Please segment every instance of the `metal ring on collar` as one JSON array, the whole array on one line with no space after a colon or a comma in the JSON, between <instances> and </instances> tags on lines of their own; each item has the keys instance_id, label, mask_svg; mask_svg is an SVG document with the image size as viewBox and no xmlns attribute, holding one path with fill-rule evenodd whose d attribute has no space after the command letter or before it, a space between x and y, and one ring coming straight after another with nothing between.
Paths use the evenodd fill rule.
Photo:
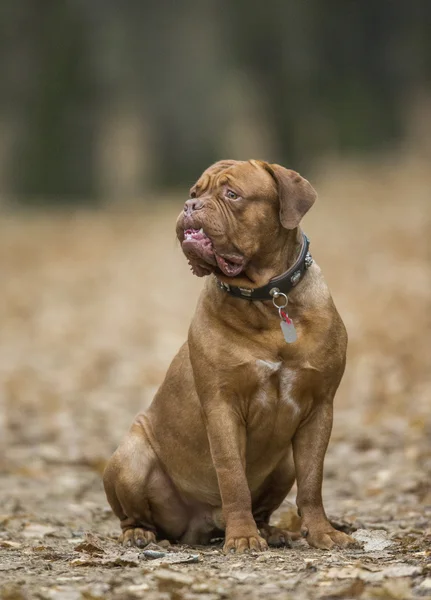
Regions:
<instances>
[{"instance_id":1,"label":"metal ring on collar","mask_svg":"<svg viewBox=\"0 0 431 600\"><path fill-rule=\"evenodd\" d=\"M286 307L288 303L288 299L287 295L281 292L278 291L271 295L274 297L272 298L273 304L277 309L282 309ZM283 304L277 304L276 300L279 298L283 298L281 299L285 301L284 302Z\"/></svg>"}]
</instances>

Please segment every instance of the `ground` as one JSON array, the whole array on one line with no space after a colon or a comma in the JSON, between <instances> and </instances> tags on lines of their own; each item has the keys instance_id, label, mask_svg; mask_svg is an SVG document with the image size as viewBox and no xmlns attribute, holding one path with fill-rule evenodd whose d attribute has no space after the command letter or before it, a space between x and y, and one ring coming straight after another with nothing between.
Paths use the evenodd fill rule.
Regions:
<instances>
[{"instance_id":1,"label":"ground","mask_svg":"<svg viewBox=\"0 0 431 600\"><path fill-rule=\"evenodd\" d=\"M350 335L348 366L336 400L334 429L325 466L324 500L331 519L362 542L362 549L325 551L311 550L303 539L289 547L259 554L223 556L218 540L209 548L153 547L146 553L117 546L118 525L105 502L100 476L104 464L137 413L149 403L173 355L183 341L202 281L191 276L174 237L174 221L183 199L179 196L121 213L4 214L0 220L0 599L154 599L291 598L297 600L312 598L431 598L431 378L429 364L431 338L430 201L431 176L427 162L405 159L377 167L344 165L342 172L330 165L315 178L320 200L304 224L315 259L323 269ZM294 491L274 519L295 525Z\"/></svg>"}]
</instances>

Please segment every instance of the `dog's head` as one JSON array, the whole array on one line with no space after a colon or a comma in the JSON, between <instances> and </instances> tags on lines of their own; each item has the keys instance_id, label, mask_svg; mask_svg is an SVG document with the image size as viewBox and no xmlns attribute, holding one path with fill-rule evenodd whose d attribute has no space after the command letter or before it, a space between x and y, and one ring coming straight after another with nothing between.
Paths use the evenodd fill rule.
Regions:
<instances>
[{"instance_id":1,"label":"dog's head","mask_svg":"<svg viewBox=\"0 0 431 600\"><path fill-rule=\"evenodd\" d=\"M245 161L226 160L217 162L206 170L190 190L190 196L177 220L177 236L194 274L201 277L213 272L223 281L228 281L236 285L256 284L256 278L250 274L267 268L277 255L281 253L292 236L291 232L298 227L302 217L312 207L317 194L310 184L297 173L275 164L255 160Z\"/></svg>"}]
</instances>

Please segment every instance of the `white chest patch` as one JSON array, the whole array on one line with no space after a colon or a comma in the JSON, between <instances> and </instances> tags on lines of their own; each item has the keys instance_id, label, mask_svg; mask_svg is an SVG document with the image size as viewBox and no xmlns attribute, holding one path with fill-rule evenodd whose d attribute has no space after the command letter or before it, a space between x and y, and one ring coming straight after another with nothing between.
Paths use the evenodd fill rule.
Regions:
<instances>
[{"instance_id":1,"label":"white chest patch","mask_svg":"<svg viewBox=\"0 0 431 600\"><path fill-rule=\"evenodd\" d=\"M257 398L260 403L271 404L275 399L272 400L272 396L275 392L274 388L270 385L270 377L277 375L278 383L278 393L280 402L291 407L295 415L300 412L300 407L294 398L294 387L297 375L294 370L284 367L282 362L274 362L257 359L256 365L261 373L265 373L269 379L263 382L257 394Z\"/></svg>"},{"instance_id":2,"label":"white chest patch","mask_svg":"<svg viewBox=\"0 0 431 600\"><path fill-rule=\"evenodd\" d=\"M294 398L294 387L296 380L297 375L295 371L291 369L285 368L281 370L280 377L279 389L280 397L280 401L288 405L293 409L295 414L296 414L300 411L300 407L298 403Z\"/></svg>"},{"instance_id":3,"label":"white chest patch","mask_svg":"<svg viewBox=\"0 0 431 600\"><path fill-rule=\"evenodd\" d=\"M266 371L271 374L277 372L281 368L282 364L282 362L276 362L268 361L257 359L256 362L256 366L261 370Z\"/></svg>"}]
</instances>

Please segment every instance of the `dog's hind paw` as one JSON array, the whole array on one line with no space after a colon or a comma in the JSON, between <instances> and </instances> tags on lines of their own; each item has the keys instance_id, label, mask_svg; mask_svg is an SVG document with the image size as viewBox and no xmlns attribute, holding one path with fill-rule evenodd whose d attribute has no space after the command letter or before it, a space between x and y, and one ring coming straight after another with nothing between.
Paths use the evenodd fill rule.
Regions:
<instances>
[{"instance_id":1,"label":"dog's hind paw","mask_svg":"<svg viewBox=\"0 0 431 600\"><path fill-rule=\"evenodd\" d=\"M287 547L291 547L291 541L300 537L300 532L293 532L286 530L273 526L266 524L259 524L258 527L261 536L265 539L269 546L278 547L286 546Z\"/></svg>"},{"instance_id":2,"label":"dog's hind paw","mask_svg":"<svg viewBox=\"0 0 431 600\"><path fill-rule=\"evenodd\" d=\"M156 538L154 532L140 528L133 528L125 531L119 536L118 541L121 544L126 547L130 547L135 546L139 548L142 548L146 546L151 542L156 543Z\"/></svg>"}]
</instances>

